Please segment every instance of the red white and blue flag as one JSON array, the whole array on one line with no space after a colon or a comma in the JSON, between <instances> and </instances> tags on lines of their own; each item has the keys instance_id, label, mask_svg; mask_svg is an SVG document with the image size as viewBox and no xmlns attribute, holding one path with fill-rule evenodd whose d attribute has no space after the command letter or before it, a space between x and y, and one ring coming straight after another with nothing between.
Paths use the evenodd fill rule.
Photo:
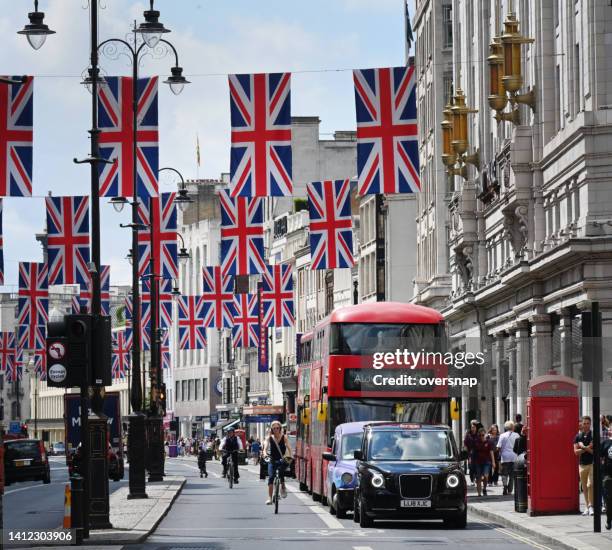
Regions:
<instances>
[{"instance_id":1,"label":"red white and blue flag","mask_svg":"<svg viewBox=\"0 0 612 550\"><path fill-rule=\"evenodd\" d=\"M207 345L206 334L206 328L204 325L204 321L208 307L202 296L180 296L178 299L178 314L179 347L181 350L194 349L202 349Z\"/></svg>"},{"instance_id":2,"label":"red white and blue flag","mask_svg":"<svg viewBox=\"0 0 612 550\"><path fill-rule=\"evenodd\" d=\"M269 74L241 74L229 76L231 120L231 160L230 164L231 196L261 197L266 196L292 196L292 159L291 140L290 73L271 73Z\"/></svg>"},{"instance_id":3,"label":"red white and blue flag","mask_svg":"<svg viewBox=\"0 0 612 550\"><path fill-rule=\"evenodd\" d=\"M20 84L0 84L0 196L30 197L32 193L33 147L33 77L26 77L25 81Z\"/></svg>"},{"instance_id":4,"label":"red white and blue flag","mask_svg":"<svg viewBox=\"0 0 612 550\"><path fill-rule=\"evenodd\" d=\"M89 277L86 288L80 290L80 294L76 295L72 297L72 310L73 314L78 314L82 312L91 314L92 284L91 277ZM101 315L110 316L110 265L102 265L101 270L100 284L101 286Z\"/></svg>"},{"instance_id":5,"label":"red white and blue flag","mask_svg":"<svg viewBox=\"0 0 612 550\"><path fill-rule=\"evenodd\" d=\"M311 269L323 269L346 268L354 266L352 222L350 198L350 180L341 180L312 182L307 185L309 211L310 217L310 233Z\"/></svg>"},{"instance_id":6,"label":"red white and blue flag","mask_svg":"<svg viewBox=\"0 0 612 550\"><path fill-rule=\"evenodd\" d=\"M43 341L43 346L34 350L34 369L37 377L42 381L47 381L47 352L45 343Z\"/></svg>"},{"instance_id":7,"label":"red white and blue flag","mask_svg":"<svg viewBox=\"0 0 612 550\"><path fill-rule=\"evenodd\" d=\"M278 265L268 266L263 275L262 282L262 290L261 299L263 300L264 316L264 324L268 327L272 327L295 326L292 268L291 265Z\"/></svg>"},{"instance_id":8,"label":"red white and blue flag","mask_svg":"<svg viewBox=\"0 0 612 550\"><path fill-rule=\"evenodd\" d=\"M98 106L100 154L105 160L115 160L114 164L101 164L100 173L100 197L134 197L134 184L133 180L134 166L133 146L134 142L133 96L133 79L129 77L105 77L106 85L98 88L99 99ZM158 196L158 187L159 152L158 145L158 77L137 79L137 151L137 197Z\"/></svg>"},{"instance_id":9,"label":"red white and blue flag","mask_svg":"<svg viewBox=\"0 0 612 550\"><path fill-rule=\"evenodd\" d=\"M15 344L15 336L14 332L0 332L0 372L5 372L11 368L12 368L12 364L15 358L16 349Z\"/></svg>"},{"instance_id":10,"label":"red white and blue flag","mask_svg":"<svg viewBox=\"0 0 612 550\"><path fill-rule=\"evenodd\" d=\"M19 279L17 324L19 328L19 342L23 349L36 350L37 328L46 326L48 319L48 289L47 266L42 263L19 262Z\"/></svg>"},{"instance_id":11,"label":"red white and blue flag","mask_svg":"<svg viewBox=\"0 0 612 550\"><path fill-rule=\"evenodd\" d=\"M165 369L170 369L171 365L170 342L170 331L164 331L161 342L161 346L162 368Z\"/></svg>"},{"instance_id":12,"label":"red white and blue flag","mask_svg":"<svg viewBox=\"0 0 612 550\"><path fill-rule=\"evenodd\" d=\"M17 349L15 353L14 360L9 364L5 374L6 382L13 383L17 381L21 381L23 377L23 365L24 361L23 350Z\"/></svg>"},{"instance_id":13,"label":"red white and blue flag","mask_svg":"<svg viewBox=\"0 0 612 550\"><path fill-rule=\"evenodd\" d=\"M231 328L233 325L234 307L234 295L233 290L234 278L230 275L222 275L222 271L220 266L206 266L202 268L203 278L203 298L210 306L205 319L205 326L221 329L224 328Z\"/></svg>"},{"instance_id":14,"label":"red white and blue flag","mask_svg":"<svg viewBox=\"0 0 612 550\"><path fill-rule=\"evenodd\" d=\"M49 284L80 284L82 287L86 285L89 278L89 274L87 266L90 257L89 248L89 198L84 196L74 196L70 197L46 197L47 223L47 242L49 274Z\"/></svg>"},{"instance_id":15,"label":"red white and blue flag","mask_svg":"<svg viewBox=\"0 0 612 550\"><path fill-rule=\"evenodd\" d=\"M131 340L130 340L126 330L121 330L113 332L112 336L112 379L122 379L126 378L130 363Z\"/></svg>"},{"instance_id":16,"label":"red white and blue flag","mask_svg":"<svg viewBox=\"0 0 612 550\"><path fill-rule=\"evenodd\" d=\"M0 285L4 285L4 268L3 245L3 235L2 226L3 206L3 202L0 198Z\"/></svg>"},{"instance_id":17,"label":"red white and blue flag","mask_svg":"<svg viewBox=\"0 0 612 550\"><path fill-rule=\"evenodd\" d=\"M219 194L221 209L221 241L222 275L245 275L262 273L265 269L263 233L263 199L241 197L231 198L226 190L222 190Z\"/></svg>"},{"instance_id":18,"label":"red white and blue flag","mask_svg":"<svg viewBox=\"0 0 612 550\"><path fill-rule=\"evenodd\" d=\"M235 296L234 301L235 312L232 331L232 340L234 348L241 348L258 347L259 341L259 302L257 294L240 294Z\"/></svg>"},{"instance_id":19,"label":"red white and blue flag","mask_svg":"<svg viewBox=\"0 0 612 550\"><path fill-rule=\"evenodd\" d=\"M148 226L138 231L139 255L139 276L150 276L150 267L151 253L153 253L154 269L154 275L160 276L166 279L178 279L177 220L177 210L175 201L176 193L162 193L160 197L152 197L138 202L138 223ZM153 219L152 221L150 209L152 203ZM153 248L151 248L151 239L153 239ZM151 224L154 228L151 233Z\"/></svg>"},{"instance_id":20,"label":"red white and blue flag","mask_svg":"<svg viewBox=\"0 0 612 550\"><path fill-rule=\"evenodd\" d=\"M358 186L360 195L380 193L411 193L420 191L419 160L416 103L416 81L413 66L388 68L353 70L356 101Z\"/></svg>"}]
</instances>

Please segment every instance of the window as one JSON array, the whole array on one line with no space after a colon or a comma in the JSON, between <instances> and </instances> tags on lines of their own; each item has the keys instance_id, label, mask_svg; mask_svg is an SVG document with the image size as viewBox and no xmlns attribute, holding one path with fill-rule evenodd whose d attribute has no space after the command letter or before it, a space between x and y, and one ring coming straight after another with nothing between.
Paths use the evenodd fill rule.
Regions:
<instances>
[{"instance_id":1,"label":"window","mask_svg":"<svg viewBox=\"0 0 612 550\"><path fill-rule=\"evenodd\" d=\"M175 383L175 398L177 401L181 399L180 388L180 383L181 382L177 381Z\"/></svg>"},{"instance_id":2,"label":"window","mask_svg":"<svg viewBox=\"0 0 612 550\"><path fill-rule=\"evenodd\" d=\"M209 379L205 378L203 379L202 380L202 400L206 400L208 397L207 392L208 384L208 380Z\"/></svg>"},{"instance_id":3,"label":"window","mask_svg":"<svg viewBox=\"0 0 612 550\"><path fill-rule=\"evenodd\" d=\"M581 78L580 55L580 48L579 44L575 44L574 65L574 110L575 114L581 111L582 96L581 87Z\"/></svg>"},{"instance_id":4,"label":"window","mask_svg":"<svg viewBox=\"0 0 612 550\"><path fill-rule=\"evenodd\" d=\"M193 399L194 395L194 380L189 380L188 383L188 389L187 400L190 401Z\"/></svg>"},{"instance_id":5,"label":"window","mask_svg":"<svg viewBox=\"0 0 612 550\"><path fill-rule=\"evenodd\" d=\"M452 47L453 43L452 16L452 5L442 5L443 23L443 48L448 48Z\"/></svg>"},{"instance_id":6,"label":"window","mask_svg":"<svg viewBox=\"0 0 612 550\"><path fill-rule=\"evenodd\" d=\"M200 398L200 381L201 380L197 379L195 381L195 392L194 396L195 400L199 400Z\"/></svg>"},{"instance_id":7,"label":"window","mask_svg":"<svg viewBox=\"0 0 612 550\"><path fill-rule=\"evenodd\" d=\"M182 398L181 396L182 401L185 401L187 398L187 382L186 380L182 380L181 382L182 392Z\"/></svg>"}]
</instances>

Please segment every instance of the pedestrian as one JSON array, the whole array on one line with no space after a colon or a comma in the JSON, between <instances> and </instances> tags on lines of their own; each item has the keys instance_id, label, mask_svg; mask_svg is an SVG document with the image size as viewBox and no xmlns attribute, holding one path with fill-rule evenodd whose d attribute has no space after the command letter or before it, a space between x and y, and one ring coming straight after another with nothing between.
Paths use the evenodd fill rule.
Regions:
<instances>
[{"instance_id":1,"label":"pedestrian","mask_svg":"<svg viewBox=\"0 0 612 550\"><path fill-rule=\"evenodd\" d=\"M601 415L601 440L602 442L610 438L612 434L612 432L610 428L610 423L606 416L605 415Z\"/></svg>"},{"instance_id":2,"label":"pedestrian","mask_svg":"<svg viewBox=\"0 0 612 550\"><path fill-rule=\"evenodd\" d=\"M472 463L474 466L476 479L476 483L478 496L481 496L481 484L482 486L482 495L487 496L487 484L492 470L496 464L494 453L494 448L490 442L486 439L486 433L484 428L478 429L478 441L474 448Z\"/></svg>"},{"instance_id":3,"label":"pedestrian","mask_svg":"<svg viewBox=\"0 0 612 550\"><path fill-rule=\"evenodd\" d=\"M602 442L601 447L602 468L604 504L606 515L606 521L605 526L608 531L612 528L612 439L610 438Z\"/></svg>"},{"instance_id":4,"label":"pedestrian","mask_svg":"<svg viewBox=\"0 0 612 550\"><path fill-rule=\"evenodd\" d=\"M479 440L478 435L478 421L474 419L475 420L471 420L469 429L466 433L464 439L464 447L468 454L468 463L470 479L473 486L475 482L475 477L474 466L472 462L472 458L474 451L475 447Z\"/></svg>"},{"instance_id":5,"label":"pedestrian","mask_svg":"<svg viewBox=\"0 0 612 550\"><path fill-rule=\"evenodd\" d=\"M261 444L259 438L256 439L256 440L252 442L251 447L251 454L254 460L254 464L256 465L260 464L259 463L261 448Z\"/></svg>"},{"instance_id":6,"label":"pedestrian","mask_svg":"<svg viewBox=\"0 0 612 550\"><path fill-rule=\"evenodd\" d=\"M574 454L579 457L579 476L586 507L582 515L593 515L593 454L593 440L591 428L591 418L588 416L582 416L582 429L575 438L574 443Z\"/></svg>"},{"instance_id":7,"label":"pedestrian","mask_svg":"<svg viewBox=\"0 0 612 550\"><path fill-rule=\"evenodd\" d=\"M522 454L527 452L527 436L528 430L527 426L523 426L521 432L519 436L515 441L513 449L514 453L518 456ZM516 433L516 426L515 431Z\"/></svg>"},{"instance_id":8,"label":"pedestrian","mask_svg":"<svg viewBox=\"0 0 612 550\"><path fill-rule=\"evenodd\" d=\"M522 415L517 413L515 416L514 429L515 432L520 435L522 432L523 426L522 419Z\"/></svg>"},{"instance_id":9,"label":"pedestrian","mask_svg":"<svg viewBox=\"0 0 612 550\"><path fill-rule=\"evenodd\" d=\"M487 434L487 438L492 445L494 449L495 461L496 467L493 468L491 475L491 481L493 485L497 486L499 477L499 466L500 468L499 452L497 446L500 437L498 425L496 424L492 424Z\"/></svg>"},{"instance_id":10,"label":"pedestrian","mask_svg":"<svg viewBox=\"0 0 612 550\"><path fill-rule=\"evenodd\" d=\"M203 475L207 478L208 476L206 468L206 447L204 443L205 442L201 442L198 453L198 466L200 473L200 479Z\"/></svg>"},{"instance_id":11,"label":"pedestrian","mask_svg":"<svg viewBox=\"0 0 612 550\"><path fill-rule=\"evenodd\" d=\"M513 472L514 462L517 456L513 450L515 441L519 439L519 434L514 431L514 424L511 420L504 423L504 433L500 436L497 444L497 448L499 453L500 467L500 472L502 477L503 491L503 495L507 495L512 494L514 482L513 481Z\"/></svg>"},{"instance_id":12,"label":"pedestrian","mask_svg":"<svg viewBox=\"0 0 612 550\"><path fill-rule=\"evenodd\" d=\"M185 452L186 444L185 440L182 436L181 441L181 456L185 456Z\"/></svg>"}]
</instances>

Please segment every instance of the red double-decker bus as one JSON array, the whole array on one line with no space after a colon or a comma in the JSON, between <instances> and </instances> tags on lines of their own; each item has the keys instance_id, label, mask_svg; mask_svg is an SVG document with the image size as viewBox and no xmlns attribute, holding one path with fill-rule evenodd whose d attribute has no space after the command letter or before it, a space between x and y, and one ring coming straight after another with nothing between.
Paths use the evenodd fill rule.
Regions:
<instances>
[{"instance_id":1,"label":"red double-decker bus","mask_svg":"<svg viewBox=\"0 0 612 550\"><path fill-rule=\"evenodd\" d=\"M298 366L298 421L296 445L296 475L301 489L311 492L314 500L326 499L325 490L326 461L322 459L322 453L330 450L335 429L341 423L376 420L434 423L448 423L449 411L448 389L445 385L420 384L434 378L442 379L448 375L448 367L439 358L446 350L446 337L443 316L435 310L411 304L392 302L378 302L345 307L336 310L300 339L300 362ZM421 352L420 356L410 356L409 352Z\"/></svg>"}]
</instances>

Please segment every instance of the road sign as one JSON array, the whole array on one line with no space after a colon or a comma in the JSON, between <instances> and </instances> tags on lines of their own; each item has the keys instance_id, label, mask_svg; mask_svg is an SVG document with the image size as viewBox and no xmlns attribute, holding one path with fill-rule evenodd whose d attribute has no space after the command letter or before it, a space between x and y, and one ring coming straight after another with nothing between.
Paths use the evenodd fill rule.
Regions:
<instances>
[{"instance_id":1,"label":"road sign","mask_svg":"<svg viewBox=\"0 0 612 550\"><path fill-rule=\"evenodd\" d=\"M60 360L65 357L66 351L65 345L61 342L57 341L48 341L48 349L49 357L55 360Z\"/></svg>"},{"instance_id":2,"label":"road sign","mask_svg":"<svg viewBox=\"0 0 612 550\"><path fill-rule=\"evenodd\" d=\"M9 433L15 434L21 432L21 425L19 421L11 421L9 425Z\"/></svg>"},{"instance_id":3,"label":"road sign","mask_svg":"<svg viewBox=\"0 0 612 550\"><path fill-rule=\"evenodd\" d=\"M49 367L47 376L52 382L57 383L61 383L66 379L67 375L67 369L63 364L55 363Z\"/></svg>"}]
</instances>

